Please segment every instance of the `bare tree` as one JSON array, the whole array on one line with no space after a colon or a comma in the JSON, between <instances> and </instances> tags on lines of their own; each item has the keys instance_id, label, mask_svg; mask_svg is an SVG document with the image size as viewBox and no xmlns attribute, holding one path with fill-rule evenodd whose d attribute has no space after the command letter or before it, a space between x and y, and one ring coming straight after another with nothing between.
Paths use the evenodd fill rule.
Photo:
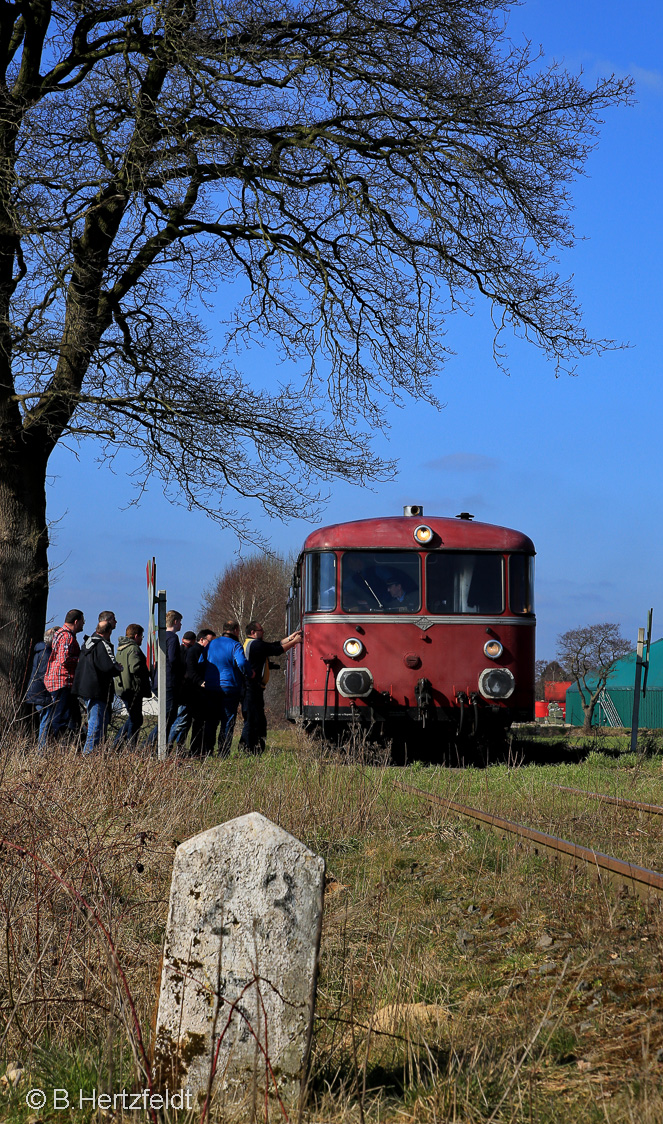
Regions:
<instances>
[{"instance_id":1,"label":"bare tree","mask_svg":"<svg viewBox=\"0 0 663 1124\"><path fill-rule=\"evenodd\" d=\"M220 632L224 623L232 618L238 620L243 633L250 620L259 620L264 626L267 633L274 633L274 639L281 639L285 625L285 610L293 563L274 556L256 553L228 565L204 594L199 613L199 627L208 626Z\"/></svg>"},{"instance_id":2,"label":"bare tree","mask_svg":"<svg viewBox=\"0 0 663 1124\"><path fill-rule=\"evenodd\" d=\"M209 626L219 633L227 620L238 619L244 636L247 623L255 619L265 627L265 640L280 640L285 634L285 609L294 561L256 553L227 566L204 595L200 609L198 627ZM285 710L285 682L283 673L276 672L270 676L265 696L265 706L270 726L283 725Z\"/></svg>"},{"instance_id":3,"label":"bare tree","mask_svg":"<svg viewBox=\"0 0 663 1124\"><path fill-rule=\"evenodd\" d=\"M227 489L258 500L279 518L316 507L318 482L338 476L361 482L386 468L367 452L367 434L382 423L384 397L432 397L431 378L444 358L441 321L480 292L491 306L498 336L506 325L537 343L558 365L603 345L585 333L570 283L554 271L555 250L573 243L567 184L583 168L603 108L628 99L630 81L609 77L590 88L555 65L540 69L527 49L505 39L506 0L333 0L246 0L5 0L0 25L0 676L18 682L32 639L43 631L47 596L46 470L57 442L94 438L102 456L130 447L135 456L135 483L159 473L170 496L233 527L243 523L223 497ZM274 339L286 361L307 361L301 383L292 375L266 391L242 380L229 358L237 344ZM232 282L238 303L218 355L210 337L215 292Z\"/></svg>"},{"instance_id":4,"label":"bare tree","mask_svg":"<svg viewBox=\"0 0 663 1124\"><path fill-rule=\"evenodd\" d=\"M602 623L568 631L558 637L557 654L559 660L577 684L584 715L583 731L590 732L594 710L601 694L614 670L616 663L632 650L632 645L620 634L620 626L615 623Z\"/></svg>"}]
</instances>

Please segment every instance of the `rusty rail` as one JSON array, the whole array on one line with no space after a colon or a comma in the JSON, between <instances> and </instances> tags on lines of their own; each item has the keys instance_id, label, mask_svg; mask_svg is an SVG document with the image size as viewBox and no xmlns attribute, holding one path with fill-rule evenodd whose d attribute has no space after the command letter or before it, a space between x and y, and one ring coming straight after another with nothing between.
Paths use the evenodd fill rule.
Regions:
<instances>
[{"instance_id":1,"label":"rusty rail","mask_svg":"<svg viewBox=\"0 0 663 1124\"><path fill-rule=\"evenodd\" d=\"M633 801L622 797L592 792L571 787L558 785L554 785L553 787L559 790L583 796L603 802L618 806L642 811L654 815L663 815L663 806Z\"/></svg>"},{"instance_id":2,"label":"rusty rail","mask_svg":"<svg viewBox=\"0 0 663 1124\"><path fill-rule=\"evenodd\" d=\"M639 896L646 897L653 892L663 894L663 874L633 864L584 846L550 835L503 818L459 803L395 780L394 787L421 797L440 805L460 815L483 823L501 833L512 834L533 844L536 854L539 847L567 860L583 862L594 868L599 877L605 877L620 884L626 884Z\"/></svg>"}]
</instances>

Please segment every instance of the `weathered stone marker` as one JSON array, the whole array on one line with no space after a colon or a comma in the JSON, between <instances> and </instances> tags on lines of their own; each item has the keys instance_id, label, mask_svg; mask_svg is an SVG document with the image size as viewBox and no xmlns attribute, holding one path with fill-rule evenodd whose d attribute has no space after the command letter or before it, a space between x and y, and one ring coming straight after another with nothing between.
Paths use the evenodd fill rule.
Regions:
<instances>
[{"instance_id":1,"label":"weathered stone marker","mask_svg":"<svg viewBox=\"0 0 663 1124\"><path fill-rule=\"evenodd\" d=\"M190 1089L192 1105L202 1104L210 1088L226 1105L264 1097L265 1090L291 1104L298 1095L306 1066L312 1026L324 887L324 862L294 837L258 813L251 813L190 838L177 848L173 869L154 1049L155 1087L172 1090Z\"/></svg>"}]
</instances>

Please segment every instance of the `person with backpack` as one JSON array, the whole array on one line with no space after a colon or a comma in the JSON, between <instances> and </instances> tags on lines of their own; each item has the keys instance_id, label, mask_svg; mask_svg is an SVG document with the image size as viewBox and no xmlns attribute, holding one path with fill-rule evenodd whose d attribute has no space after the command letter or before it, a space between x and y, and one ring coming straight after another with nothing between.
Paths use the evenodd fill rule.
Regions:
<instances>
[{"instance_id":1,"label":"person with backpack","mask_svg":"<svg viewBox=\"0 0 663 1124\"><path fill-rule=\"evenodd\" d=\"M138 740L139 732L143 724L143 698L151 698L152 692L150 677L146 657L141 648L145 629L138 624L132 623L127 626L125 635L119 638L116 660L122 666L122 672L115 680L115 691L126 707L128 717L113 743L113 749L118 749L125 741L129 747L136 747Z\"/></svg>"},{"instance_id":2,"label":"person with backpack","mask_svg":"<svg viewBox=\"0 0 663 1124\"><path fill-rule=\"evenodd\" d=\"M45 631L43 641L35 644L31 672L23 702L30 708L28 712L33 732L37 736L42 712L51 702L51 697L44 684L44 679L52 649L52 641L55 634L58 630L55 626Z\"/></svg>"},{"instance_id":3,"label":"person with backpack","mask_svg":"<svg viewBox=\"0 0 663 1124\"><path fill-rule=\"evenodd\" d=\"M107 611L100 613L96 630L85 642L81 651L71 692L86 701L88 714L88 728L83 753L88 755L105 738L112 713L112 702L114 695L114 677L121 674L124 668L116 661L110 636L117 623L114 613Z\"/></svg>"},{"instance_id":4,"label":"person with backpack","mask_svg":"<svg viewBox=\"0 0 663 1124\"><path fill-rule=\"evenodd\" d=\"M83 629L85 622L84 614L81 610L73 609L67 613L62 627L57 630L52 640L51 651L44 676L44 686L49 696L50 700L41 713L38 744L40 750L44 750L49 739L59 737L65 730L76 728L80 725L78 706L72 698L72 687L80 652L77 636Z\"/></svg>"}]
</instances>

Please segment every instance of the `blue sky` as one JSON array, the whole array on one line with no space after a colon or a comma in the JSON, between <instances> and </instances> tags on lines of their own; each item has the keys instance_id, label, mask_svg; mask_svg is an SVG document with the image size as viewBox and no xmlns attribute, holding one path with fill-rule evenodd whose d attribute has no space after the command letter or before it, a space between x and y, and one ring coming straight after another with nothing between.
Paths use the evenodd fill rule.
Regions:
<instances>
[{"instance_id":1,"label":"blue sky","mask_svg":"<svg viewBox=\"0 0 663 1124\"><path fill-rule=\"evenodd\" d=\"M559 376L534 348L514 341L509 354L509 377L492 364L490 326L484 309L448 320L447 344L456 351L441 373L436 390L444 409L411 404L389 412L390 432L377 448L400 462L394 479L371 490L335 483L321 522L399 513L405 503L423 503L427 514L452 515L468 509L478 518L527 532L537 547L538 656L552 657L558 632L603 620L618 621L631 640L653 605L655 635L663 635L663 497L656 483L657 431L663 404L661 369L661 119L663 115L663 5L646 0L627 6L614 0L527 0L512 13L509 28L514 41L524 35L574 71L582 66L589 81L610 71L635 77L637 105L609 111L585 177L573 186L575 231L585 239L561 263L573 274L589 334L629 342L629 348L580 361L575 377ZM92 446L78 455L62 448L52 457L49 490L53 577L49 616L57 622L70 607L82 607L91 621L97 611L112 607L123 629L129 621L146 619L145 563L153 554L157 556L158 586L167 588L169 604L185 614L184 628L196 625L202 591L235 555L239 540L201 515L168 504L156 480L138 507L130 506L134 494L125 474L130 461L120 459L112 469L96 463ZM311 525L302 520L285 526L253 512L257 523L279 553L296 552ZM268 370L269 355L260 351L246 361Z\"/></svg>"}]
</instances>

